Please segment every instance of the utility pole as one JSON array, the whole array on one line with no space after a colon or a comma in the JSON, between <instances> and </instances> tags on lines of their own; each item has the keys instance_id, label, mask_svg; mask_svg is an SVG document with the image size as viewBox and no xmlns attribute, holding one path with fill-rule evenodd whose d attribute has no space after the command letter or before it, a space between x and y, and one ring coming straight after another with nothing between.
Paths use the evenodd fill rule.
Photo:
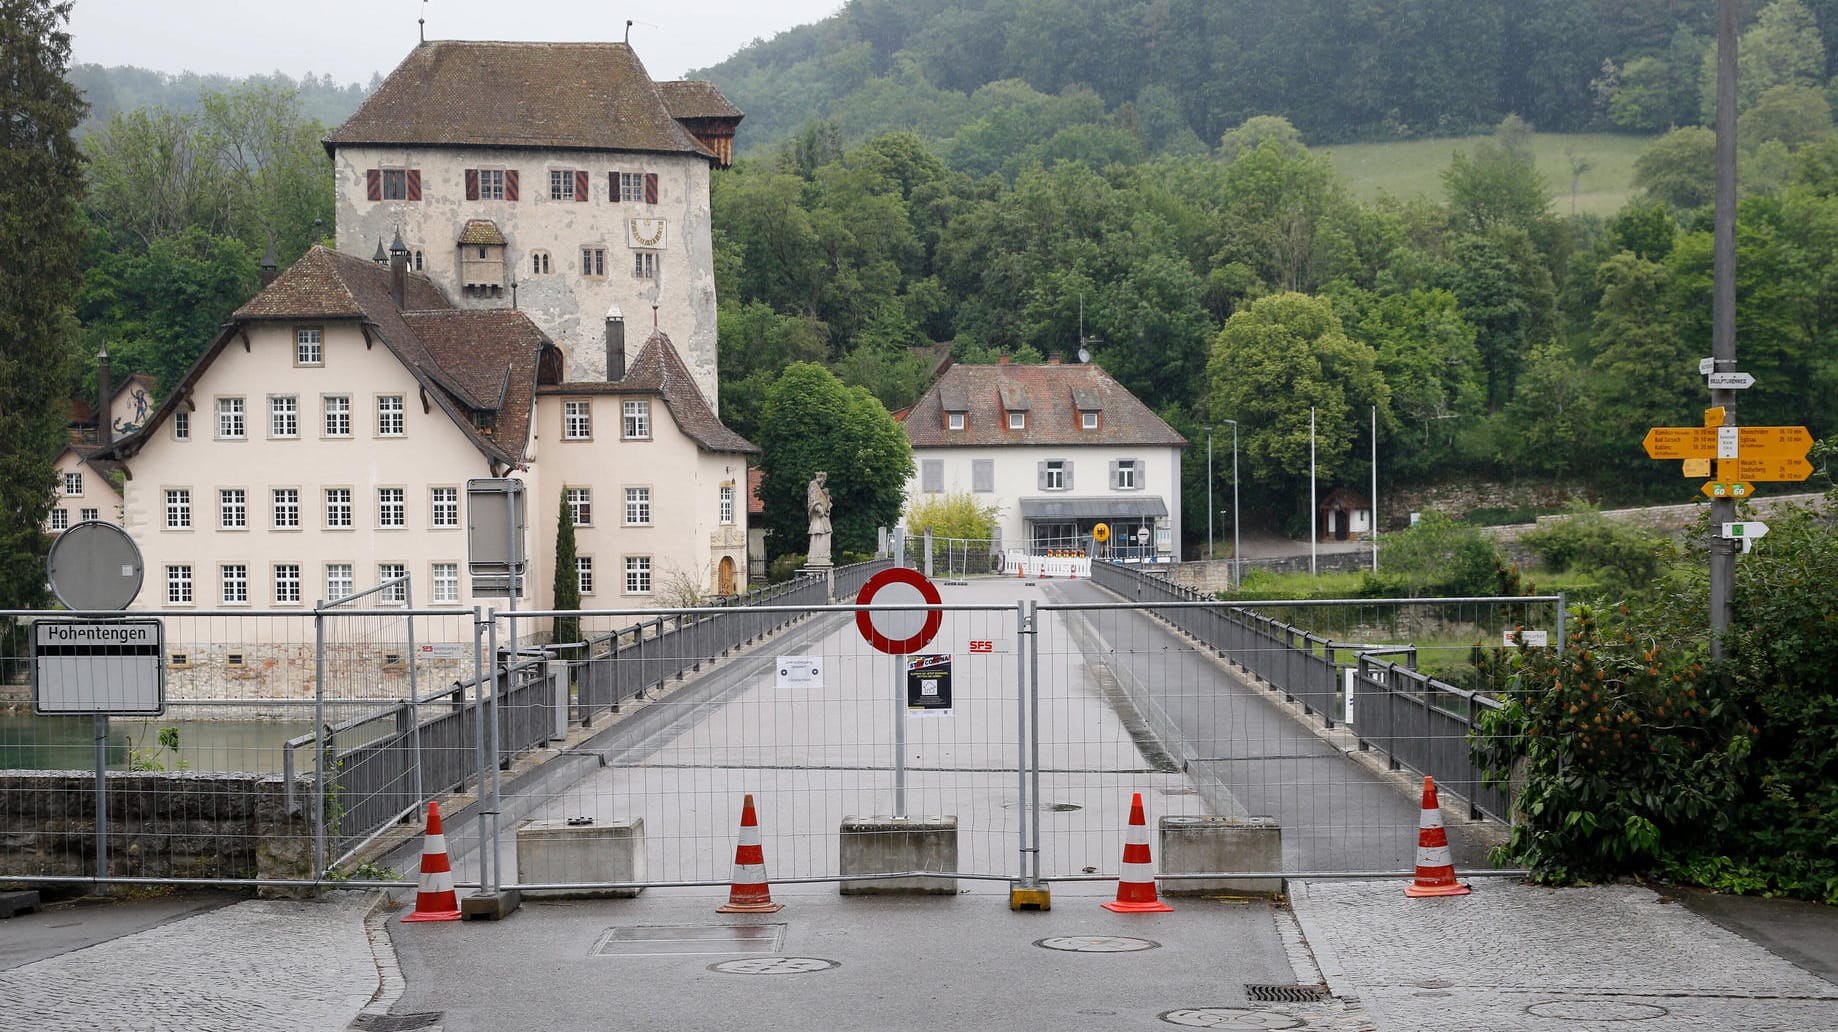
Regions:
<instances>
[{"instance_id":1,"label":"utility pole","mask_svg":"<svg viewBox=\"0 0 1838 1032\"><path fill-rule=\"evenodd\" d=\"M1239 482L1238 465L1238 421L1226 418L1223 422L1229 423L1233 428L1232 497L1233 540L1234 553L1233 560L1233 588L1242 588L1242 557L1239 532L1240 516L1238 486Z\"/></svg>"},{"instance_id":2,"label":"utility pole","mask_svg":"<svg viewBox=\"0 0 1838 1032\"><path fill-rule=\"evenodd\" d=\"M1214 557L1213 493L1214 476L1213 471L1213 450L1212 446L1213 426L1209 425L1205 427L1207 434L1207 478L1208 550L1205 558L1209 563Z\"/></svg>"},{"instance_id":3,"label":"utility pole","mask_svg":"<svg viewBox=\"0 0 1838 1032\"><path fill-rule=\"evenodd\" d=\"M1713 247L1713 324L1712 353L1716 372L1736 372L1736 208L1737 188L1736 143L1737 52L1736 0L1718 0L1716 137L1715 142L1716 178ZM1715 660L1724 656L1724 637L1730 625L1735 569L1735 542L1715 531L1736 516L1734 498L1714 497L1711 502L1710 585L1711 655ZM1711 407L1721 407L1725 414L1723 426L1737 426L1736 389L1711 390Z\"/></svg>"}]
</instances>

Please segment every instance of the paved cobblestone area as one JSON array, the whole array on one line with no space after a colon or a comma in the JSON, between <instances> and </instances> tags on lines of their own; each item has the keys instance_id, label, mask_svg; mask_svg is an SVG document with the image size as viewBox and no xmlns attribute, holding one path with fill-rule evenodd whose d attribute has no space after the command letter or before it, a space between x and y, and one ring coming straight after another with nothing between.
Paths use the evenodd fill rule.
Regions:
<instances>
[{"instance_id":1,"label":"paved cobblestone area","mask_svg":"<svg viewBox=\"0 0 1838 1032\"><path fill-rule=\"evenodd\" d=\"M283 1032L323 1032L345 1028L379 990L379 974L363 919L376 898L370 893L336 892L314 901L247 901L0 973L0 1029L42 1032L117 1030L124 1032Z\"/></svg>"},{"instance_id":2,"label":"paved cobblestone area","mask_svg":"<svg viewBox=\"0 0 1838 1032\"><path fill-rule=\"evenodd\" d=\"M1290 900L1324 977L1337 996L1358 998L1381 1032L1506 1032L1590 1028L1668 1032L1722 1028L1777 1030L1838 1030L1838 987L1636 885L1551 890L1508 881L1477 880L1470 897L1407 900L1401 882L1292 882Z\"/></svg>"}]
</instances>

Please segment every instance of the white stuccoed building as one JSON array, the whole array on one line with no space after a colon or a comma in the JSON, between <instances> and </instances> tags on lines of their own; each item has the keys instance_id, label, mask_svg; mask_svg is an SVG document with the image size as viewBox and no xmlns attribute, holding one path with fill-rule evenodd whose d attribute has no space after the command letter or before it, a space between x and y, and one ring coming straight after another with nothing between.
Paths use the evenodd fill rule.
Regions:
<instances>
[{"instance_id":1,"label":"white stuccoed building","mask_svg":"<svg viewBox=\"0 0 1838 1032\"><path fill-rule=\"evenodd\" d=\"M916 476L907 484L908 503L960 493L996 510L1000 549L1033 552L1089 548L1095 526L1102 522L1111 538L1103 552L1119 558L1167 561L1179 557L1181 456L1188 441L1103 370L1090 364L1017 365L1004 362L994 365L952 365L901 419L914 452Z\"/></svg>"},{"instance_id":2,"label":"white stuccoed building","mask_svg":"<svg viewBox=\"0 0 1838 1032\"><path fill-rule=\"evenodd\" d=\"M709 196L710 171L731 161L733 136L742 114L706 82L654 82L626 43L429 42L419 45L324 145L335 163L337 246L344 253L368 257L400 235L412 263L460 308L519 308L562 349L569 381L606 381L605 321L620 318L635 342L660 329L674 342L703 397L718 411L716 317Z\"/></svg>"}]
</instances>

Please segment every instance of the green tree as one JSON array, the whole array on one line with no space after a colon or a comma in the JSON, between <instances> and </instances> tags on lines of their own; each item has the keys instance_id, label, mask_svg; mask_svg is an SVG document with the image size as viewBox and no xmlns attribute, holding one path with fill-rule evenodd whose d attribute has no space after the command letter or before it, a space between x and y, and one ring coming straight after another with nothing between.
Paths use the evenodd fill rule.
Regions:
<instances>
[{"instance_id":1,"label":"green tree","mask_svg":"<svg viewBox=\"0 0 1838 1032\"><path fill-rule=\"evenodd\" d=\"M1781 85L1769 89L1738 119L1738 144L1744 151L1752 151L1768 142L1780 142L1791 152L1830 135L1833 129L1832 108L1823 90L1801 85Z\"/></svg>"},{"instance_id":2,"label":"green tree","mask_svg":"<svg viewBox=\"0 0 1838 1032\"><path fill-rule=\"evenodd\" d=\"M846 386L826 369L813 363L795 363L767 390L758 433L764 472L760 488L769 548L774 555L801 554L808 543L806 488L815 471L826 471L832 502L833 553L839 561L845 552L870 552L876 544L878 527L892 527L902 513L906 483L914 470L910 444L903 429L866 389Z\"/></svg>"},{"instance_id":3,"label":"green tree","mask_svg":"<svg viewBox=\"0 0 1838 1032\"><path fill-rule=\"evenodd\" d=\"M568 490L561 491L558 514L552 592L554 609L558 611L579 611L581 603L575 523ZM580 616L556 616L553 621L553 642L559 643L580 641Z\"/></svg>"},{"instance_id":4,"label":"green tree","mask_svg":"<svg viewBox=\"0 0 1838 1032\"><path fill-rule=\"evenodd\" d=\"M1715 132L1700 125L1674 129L1658 139L1635 160L1634 185L1653 199L1681 211L1694 209L1709 204L1715 196Z\"/></svg>"},{"instance_id":5,"label":"green tree","mask_svg":"<svg viewBox=\"0 0 1838 1032\"><path fill-rule=\"evenodd\" d=\"M1324 300L1290 292L1261 298L1230 318L1215 339L1207 367L1206 413L1210 419L1233 418L1240 422L1242 475L1253 488L1248 506L1294 508L1303 496L1311 465L1310 413L1315 417L1314 463L1321 481L1330 483L1352 465L1352 444L1366 428L1369 405L1376 405L1389 420L1389 391L1376 368L1377 356L1370 346L1348 338L1339 319Z\"/></svg>"},{"instance_id":6,"label":"green tree","mask_svg":"<svg viewBox=\"0 0 1838 1032\"><path fill-rule=\"evenodd\" d=\"M1619 73L1619 88L1608 102L1609 121L1619 128L1636 131L1660 131L1693 123L1698 118L1700 100L1699 79L1704 63L1704 54L1711 44L1704 36L1683 25L1675 31L1663 52L1631 59Z\"/></svg>"},{"instance_id":7,"label":"green tree","mask_svg":"<svg viewBox=\"0 0 1838 1032\"><path fill-rule=\"evenodd\" d=\"M935 537L977 541L993 540L998 509L993 505L980 503L973 495L961 493L914 500L907 510L904 520L909 535L921 535L929 528Z\"/></svg>"},{"instance_id":8,"label":"green tree","mask_svg":"<svg viewBox=\"0 0 1838 1032\"><path fill-rule=\"evenodd\" d=\"M1507 567L1493 542L1480 528L1458 523L1441 512L1432 510L1422 513L1417 523L1402 532L1382 535L1380 550L1384 557L1384 572L1378 577L1367 573L1367 592L1371 595L1385 595L1401 591L1410 597L1511 595L1518 591L1517 575Z\"/></svg>"},{"instance_id":9,"label":"green tree","mask_svg":"<svg viewBox=\"0 0 1838 1032\"><path fill-rule=\"evenodd\" d=\"M1544 177L1538 172L1530 146L1531 128L1514 115L1501 123L1493 139L1478 142L1470 155L1456 151L1442 177L1452 213L1459 227L1471 231L1487 232L1504 225L1532 232L1549 219L1552 194Z\"/></svg>"},{"instance_id":10,"label":"green tree","mask_svg":"<svg viewBox=\"0 0 1838 1032\"><path fill-rule=\"evenodd\" d=\"M1755 23L1742 33L1738 41L1737 112L1750 110L1769 89L1785 85L1820 87L1825 84L1826 57L1818 26L1811 12L1798 0L1775 0L1762 9ZM1715 123L1717 79L1715 46L1706 49L1700 81L1702 120L1707 125Z\"/></svg>"},{"instance_id":11,"label":"green tree","mask_svg":"<svg viewBox=\"0 0 1838 1032\"><path fill-rule=\"evenodd\" d=\"M1667 267L1623 251L1604 262L1595 273L1602 296L1596 315L1592 345L1595 355L1592 366L1596 376L1598 439L1601 448L1595 474L1602 482L1627 484L1675 482L1674 470L1648 459L1637 441L1647 427L1669 425L1704 397L1694 362L1697 344L1671 323L1668 300L1672 290Z\"/></svg>"},{"instance_id":12,"label":"green tree","mask_svg":"<svg viewBox=\"0 0 1838 1032\"><path fill-rule=\"evenodd\" d=\"M1350 337L1375 348L1377 365L1390 391L1391 411L1398 425L1388 444L1384 467L1392 478L1414 478L1444 472L1456 462L1456 440L1474 429L1475 421L1486 412L1475 328L1461 317L1456 297L1447 291L1419 291L1383 296L1352 290L1335 293L1332 299Z\"/></svg>"},{"instance_id":13,"label":"green tree","mask_svg":"<svg viewBox=\"0 0 1838 1032\"><path fill-rule=\"evenodd\" d=\"M326 125L304 114L296 91L273 85L246 85L235 89L203 96L200 114L200 141L212 150L228 186L224 198L233 231L258 254L272 244L281 265L290 264L315 243L315 221L331 226L334 216L334 187L330 160L321 143L328 133Z\"/></svg>"},{"instance_id":14,"label":"green tree","mask_svg":"<svg viewBox=\"0 0 1838 1032\"><path fill-rule=\"evenodd\" d=\"M73 322L69 309L80 279L77 265L82 239L78 210L83 185L81 156L73 134L86 106L67 78L71 39L66 29L71 3L48 0L0 0L0 182L0 284L0 422L0 608L33 608L44 604L46 539L40 530L54 498L53 458L64 435L64 402ZM6 654L23 655L23 649L9 642Z\"/></svg>"}]
</instances>

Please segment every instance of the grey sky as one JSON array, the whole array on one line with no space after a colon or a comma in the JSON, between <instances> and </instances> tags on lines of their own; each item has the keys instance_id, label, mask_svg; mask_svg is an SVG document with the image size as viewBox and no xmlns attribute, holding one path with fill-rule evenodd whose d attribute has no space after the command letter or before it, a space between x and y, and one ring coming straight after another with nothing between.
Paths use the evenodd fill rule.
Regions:
<instances>
[{"instance_id":1,"label":"grey sky","mask_svg":"<svg viewBox=\"0 0 1838 1032\"><path fill-rule=\"evenodd\" d=\"M625 6L535 0L343 0L75 0L70 24L75 62L135 66L168 72L192 71L237 76L280 71L297 78L306 72L329 74L340 83L367 82L373 72L389 73L418 39L416 20L426 12L429 39L582 41L623 39L626 19L634 19L631 42L655 79L678 78L688 69L712 66L750 42L833 14L845 0L677 0Z\"/></svg>"}]
</instances>

